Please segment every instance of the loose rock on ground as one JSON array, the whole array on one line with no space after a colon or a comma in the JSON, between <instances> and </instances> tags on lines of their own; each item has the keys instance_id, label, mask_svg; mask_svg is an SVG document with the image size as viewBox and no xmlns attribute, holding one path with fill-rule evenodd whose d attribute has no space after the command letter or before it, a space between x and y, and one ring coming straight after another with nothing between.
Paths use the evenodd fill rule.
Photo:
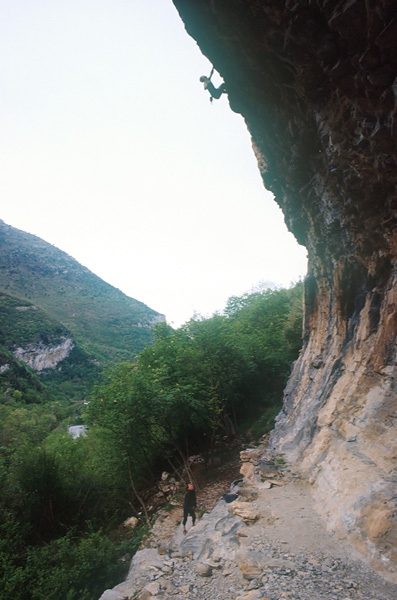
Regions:
<instances>
[{"instance_id":1,"label":"loose rock on ground","mask_svg":"<svg viewBox=\"0 0 397 600\"><path fill-rule=\"evenodd\" d=\"M100 600L167 600L172 598L190 600L395 600L397 596L397 585L386 581L356 557L349 546L326 531L325 526L314 510L308 484L302 481L287 468L277 465L278 460L263 447L242 452L244 479L230 489L217 490L219 498L212 510L206 514L184 535L180 524L181 508L177 507L169 514L161 514L146 545L133 559L127 580L111 590L105 591ZM220 496L230 491L237 493L239 498L229 504Z\"/></svg>"}]
</instances>

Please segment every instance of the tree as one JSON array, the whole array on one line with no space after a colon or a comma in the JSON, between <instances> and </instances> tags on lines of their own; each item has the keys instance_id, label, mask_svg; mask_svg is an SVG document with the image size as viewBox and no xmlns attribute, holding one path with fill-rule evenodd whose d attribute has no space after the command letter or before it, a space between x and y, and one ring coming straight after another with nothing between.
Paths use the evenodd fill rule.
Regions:
<instances>
[{"instance_id":1,"label":"tree","mask_svg":"<svg viewBox=\"0 0 397 600\"><path fill-rule=\"evenodd\" d=\"M103 457L115 467L114 473L122 471L127 472L127 478L123 481L128 481L126 502L133 508L133 499L137 498L145 515L145 519L149 524L149 519L145 505L139 493L139 483L142 479L146 484L148 480L148 472L151 473L154 459L153 440L151 433L153 417L150 397L145 380L136 365L124 364L119 364L107 374L104 382L94 388L93 394L86 413L89 422L99 428L97 433L102 442L101 449Z\"/></svg>"},{"instance_id":2,"label":"tree","mask_svg":"<svg viewBox=\"0 0 397 600\"><path fill-rule=\"evenodd\" d=\"M173 463L177 458L189 474L189 455L198 452L213 456L217 435L222 432L231 435L242 418L281 402L282 391L288 376L291 363L297 354L298 348L295 325L300 315L297 306L298 291L293 290L268 290L233 299L223 315L215 315L209 319L195 318L176 331L163 322L154 328L155 343L141 352L135 365L120 365L113 370L101 385L97 386L88 411L92 423L100 426L107 453L117 458L119 464L125 463L134 497L138 497L140 482L145 480L145 472L166 459Z\"/></svg>"}]
</instances>

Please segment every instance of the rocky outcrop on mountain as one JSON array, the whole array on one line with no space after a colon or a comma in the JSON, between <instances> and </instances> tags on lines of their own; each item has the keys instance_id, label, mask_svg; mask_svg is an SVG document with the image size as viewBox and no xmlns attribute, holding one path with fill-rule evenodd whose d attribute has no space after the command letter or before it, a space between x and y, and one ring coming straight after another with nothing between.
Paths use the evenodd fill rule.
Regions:
<instances>
[{"instance_id":1,"label":"rocky outcrop on mountain","mask_svg":"<svg viewBox=\"0 0 397 600\"><path fill-rule=\"evenodd\" d=\"M284 406L271 441L275 450L283 453L311 483L316 505L332 531L349 540L361 554L388 577L397 579L397 491L396 480L397 436L396 371L397 299L397 189L397 120L397 2L393 0L341 0L333 3L326 0L201 0L173 0L188 31L224 79L231 109L242 114L249 129L265 186L272 191L284 213L287 226L308 250L308 273L305 284L304 345L286 389Z\"/></svg>"},{"instance_id":2,"label":"rocky outcrop on mountain","mask_svg":"<svg viewBox=\"0 0 397 600\"><path fill-rule=\"evenodd\" d=\"M83 425L75 425L73 426L69 426L68 429L68 433L73 439L77 439L80 437L86 437L87 433L87 426Z\"/></svg>"},{"instance_id":3,"label":"rocky outcrop on mountain","mask_svg":"<svg viewBox=\"0 0 397 600\"><path fill-rule=\"evenodd\" d=\"M12 350L13 355L19 360L20 360L36 371L40 372L47 369L53 369L63 360L69 356L74 346L74 341L70 338L66 338L56 345L45 345L44 343L34 344L29 344L24 347L19 347Z\"/></svg>"},{"instance_id":4,"label":"rocky outcrop on mountain","mask_svg":"<svg viewBox=\"0 0 397 600\"><path fill-rule=\"evenodd\" d=\"M99 364L104 366L121 361L133 361L143 348L153 343L152 326L166 321L165 316L151 309L143 303L128 296L99 278L69 255L41 239L12 227L0 220L0 329L11 326L7 313L12 297L15 301L12 306L14 315L10 316L25 328L30 329L29 321L33 319L40 320L40 313L52 320L58 336L65 332L74 339L75 346L86 352ZM0 343L8 348L12 346L26 346L18 341L18 326L14 335L0 335ZM11 344L5 341L5 337L12 338ZM42 327L42 333L47 336L46 327ZM5 297L9 298L5 307ZM34 360L30 354L29 360Z\"/></svg>"}]
</instances>

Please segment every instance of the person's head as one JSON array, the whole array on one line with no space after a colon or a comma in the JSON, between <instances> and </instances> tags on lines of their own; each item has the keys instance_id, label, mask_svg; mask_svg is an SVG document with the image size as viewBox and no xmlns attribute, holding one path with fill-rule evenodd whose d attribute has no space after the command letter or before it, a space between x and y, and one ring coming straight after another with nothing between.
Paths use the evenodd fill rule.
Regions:
<instances>
[{"instance_id":1,"label":"person's head","mask_svg":"<svg viewBox=\"0 0 397 600\"><path fill-rule=\"evenodd\" d=\"M200 78L200 82L206 83L205 82L209 81L208 77L204 76L201 76Z\"/></svg>"},{"instance_id":2,"label":"person's head","mask_svg":"<svg viewBox=\"0 0 397 600\"><path fill-rule=\"evenodd\" d=\"M192 489L193 491L194 487L192 483L188 483L187 488L190 492Z\"/></svg>"}]
</instances>

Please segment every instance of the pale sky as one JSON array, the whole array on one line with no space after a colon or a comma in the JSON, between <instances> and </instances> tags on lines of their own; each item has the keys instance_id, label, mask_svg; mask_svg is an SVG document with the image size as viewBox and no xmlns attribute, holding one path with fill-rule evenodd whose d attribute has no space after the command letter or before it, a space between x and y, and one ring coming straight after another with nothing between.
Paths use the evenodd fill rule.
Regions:
<instances>
[{"instance_id":1,"label":"pale sky","mask_svg":"<svg viewBox=\"0 0 397 600\"><path fill-rule=\"evenodd\" d=\"M249 291L262 280L286 287L306 274L306 251L286 229L281 211L263 186L244 119L231 111L226 95L211 105L198 77L209 74L212 66L186 32L171 0L0 0L0 196L0 218L10 225L36 235L62 249L107 282L163 314L171 325L179 326L196 313L206 316L223 309L228 297Z\"/></svg>"}]
</instances>

